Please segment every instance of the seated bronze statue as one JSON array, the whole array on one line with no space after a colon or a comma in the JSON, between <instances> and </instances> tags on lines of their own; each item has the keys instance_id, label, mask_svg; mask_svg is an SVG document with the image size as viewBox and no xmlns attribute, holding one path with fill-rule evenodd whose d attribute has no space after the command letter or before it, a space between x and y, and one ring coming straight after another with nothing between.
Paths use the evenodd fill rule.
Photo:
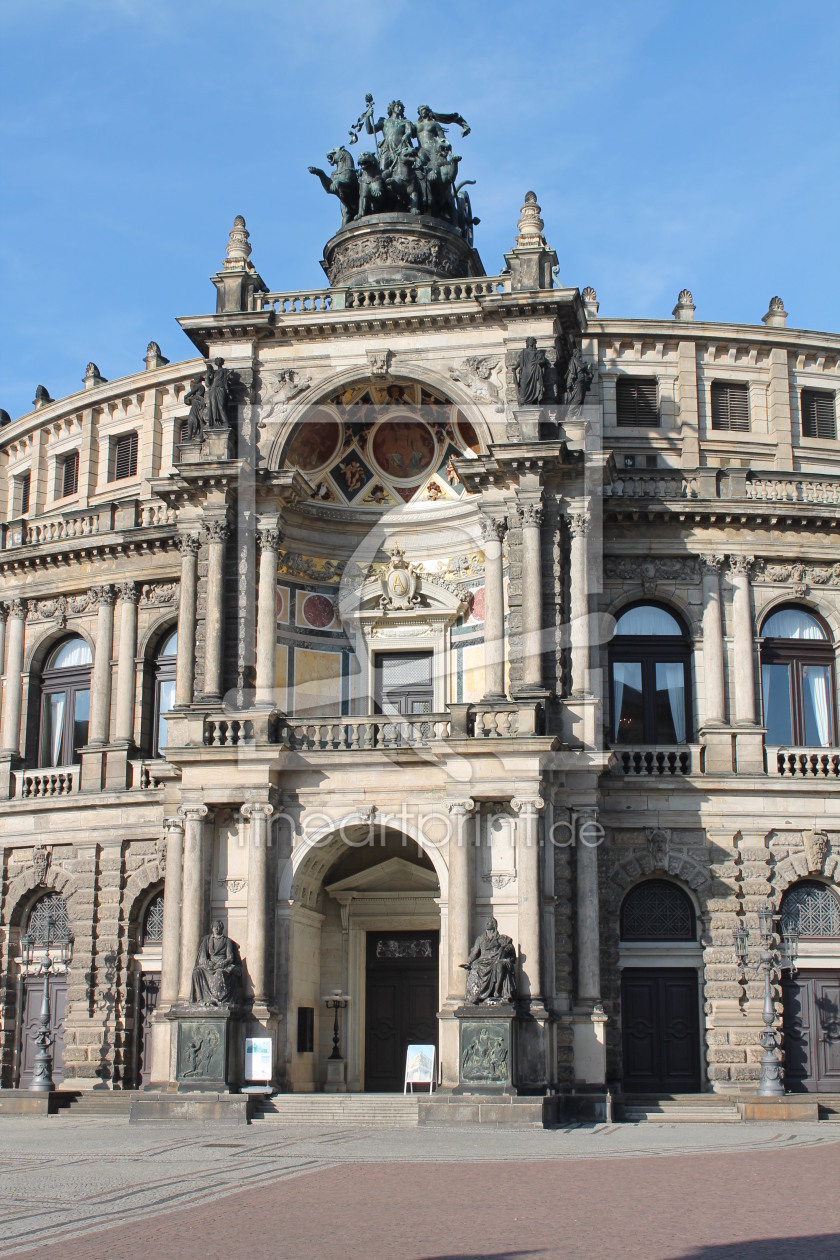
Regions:
<instances>
[{"instance_id":1,"label":"seated bronze statue","mask_svg":"<svg viewBox=\"0 0 840 1260\"><path fill-rule=\"evenodd\" d=\"M516 952L511 937L499 933L496 919L491 917L486 922L484 933L476 939L466 963L459 964L468 971L466 983L466 1002L471 1005L508 1003L514 1001L516 996Z\"/></svg>"},{"instance_id":2,"label":"seated bronze statue","mask_svg":"<svg viewBox=\"0 0 840 1260\"><path fill-rule=\"evenodd\" d=\"M213 924L211 933L203 938L200 944L192 976L190 1000L191 1004L212 1007L235 1005L241 998L242 965L237 945L226 935L222 920L215 920Z\"/></svg>"}]
</instances>

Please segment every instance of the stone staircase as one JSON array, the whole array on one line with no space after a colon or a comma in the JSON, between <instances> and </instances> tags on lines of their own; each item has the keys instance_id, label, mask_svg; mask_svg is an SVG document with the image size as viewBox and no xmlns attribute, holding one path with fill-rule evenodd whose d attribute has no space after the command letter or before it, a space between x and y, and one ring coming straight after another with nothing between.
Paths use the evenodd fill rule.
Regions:
<instances>
[{"instance_id":1,"label":"stone staircase","mask_svg":"<svg viewBox=\"0 0 840 1260\"><path fill-rule=\"evenodd\" d=\"M651 1122L674 1123L740 1123L742 1116L736 1101L717 1094L651 1095L628 1094L614 1099L613 1105L615 1119L628 1123Z\"/></svg>"},{"instance_id":2,"label":"stone staircase","mask_svg":"<svg viewBox=\"0 0 840 1260\"><path fill-rule=\"evenodd\" d=\"M255 1102L252 1118L253 1122L286 1125L290 1127L307 1127L312 1126L406 1128L418 1126L419 1095L361 1093L357 1094L280 1094Z\"/></svg>"},{"instance_id":3,"label":"stone staircase","mask_svg":"<svg viewBox=\"0 0 840 1260\"><path fill-rule=\"evenodd\" d=\"M132 1092L128 1090L103 1090L99 1091L57 1091L55 1095L55 1116L69 1116L74 1120L115 1118L128 1121L132 1100Z\"/></svg>"}]
</instances>

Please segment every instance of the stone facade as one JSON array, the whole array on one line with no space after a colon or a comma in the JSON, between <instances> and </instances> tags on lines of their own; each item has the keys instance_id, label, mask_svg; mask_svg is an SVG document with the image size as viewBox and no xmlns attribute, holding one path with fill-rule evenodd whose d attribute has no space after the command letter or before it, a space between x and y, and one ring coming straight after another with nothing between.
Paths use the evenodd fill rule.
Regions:
<instances>
[{"instance_id":1,"label":"stone facade","mask_svg":"<svg viewBox=\"0 0 840 1260\"><path fill-rule=\"evenodd\" d=\"M801 879L840 883L840 758L834 712L825 746L775 747L764 735L760 627L774 609L795 605L818 616L834 649L840 640L840 447L802 434L802 391L833 396L840 385L840 337L786 328L780 303L759 326L701 322L685 290L670 321L601 318L594 291L552 286L553 250L521 226L504 274L451 277L451 269L397 286L271 294L246 258L217 273L217 313L181 320L199 356L175 365L150 352L144 371L114 383L91 374L78 396L44 402L0 433L0 490L9 505L0 534L3 688L0 716L0 1081L16 1084L26 1035L20 936L40 895L62 894L75 940L64 1024L63 1087L122 1087L173 1080L168 1009L186 996L198 940L218 914L243 952L251 1031L273 1037L275 1084L300 1092L325 1088L333 1025L322 996L341 989L351 997L342 1028L347 1089L366 1087L365 939L374 932L439 933L439 1046L443 1085L456 1085L463 959L488 913L518 946L522 1089L600 1089L623 1080L622 971L680 966L698 975L699 1088L748 1088L757 1080L763 987L736 966L731 932ZM640 603L670 610L684 627L689 677L685 738L665 744L613 742L608 660L614 618ZM52 651L71 635L85 640L91 659L88 741L63 765L44 765L43 697ZM691 943L631 946L620 938L624 896L648 878L684 889L697 923ZM230 372L234 432L188 441L186 393L217 357ZM431 674L419 708L393 712L379 688L386 654L432 654ZM518 406L513 368L526 337L535 337L545 365L545 399L537 409ZM748 387L748 430L713 425L712 392L726 383ZM175 703L159 750L159 649L176 627ZM619 395L626 377L655 382L656 422L628 424ZM566 402L564 375L576 349L593 374L583 407ZM143 942L144 915L163 891L163 940ZM813 967L840 968L838 943L804 947ZM143 974L160 973L160 1001L153 1014L140 1010ZM299 1010L314 1010L312 1047L299 1034ZM78 460L75 492L66 495L66 458ZM134 465L114 462L134 433ZM388 580L402 566L410 594Z\"/></svg>"}]
</instances>

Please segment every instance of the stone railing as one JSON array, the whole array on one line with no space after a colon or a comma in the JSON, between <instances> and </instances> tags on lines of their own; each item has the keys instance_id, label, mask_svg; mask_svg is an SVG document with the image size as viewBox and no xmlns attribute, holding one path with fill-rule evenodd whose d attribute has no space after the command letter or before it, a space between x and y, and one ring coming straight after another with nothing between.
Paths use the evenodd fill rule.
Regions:
<instances>
[{"instance_id":1,"label":"stone railing","mask_svg":"<svg viewBox=\"0 0 840 1260\"><path fill-rule=\"evenodd\" d=\"M143 790L155 790L160 788L177 777L175 769L166 761L162 759L131 761L132 788Z\"/></svg>"},{"instance_id":2,"label":"stone railing","mask_svg":"<svg viewBox=\"0 0 840 1260\"><path fill-rule=\"evenodd\" d=\"M491 277L455 279L445 282L350 289L326 289L302 292L255 294L256 309L281 315L296 316L309 314L320 315L332 311L377 309L474 300L510 291L510 277Z\"/></svg>"},{"instance_id":3,"label":"stone railing","mask_svg":"<svg viewBox=\"0 0 840 1260\"><path fill-rule=\"evenodd\" d=\"M14 771L14 796L19 799L28 800L37 800L71 795L79 792L80 776L80 766Z\"/></svg>"},{"instance_id":4,"label":"stone railing","mask_svg":"<svg viewBox=\"0 0 840 1260\"><path fill-rule=\"evenodd\" d=\"M210 715L203 719L203 744L209 748L241 748L264 744L288 744L288 725L282 716L271 710L254 710L247 713L224 715Z\"/></svg>"},{"instance_id":5,"label":"stone railing","mask_svg":"<svg viewBox=\"0 0 840 1260\"><path fill-rule=\"evenodd\" d=\"M162 502L151 501L139 503L139 526L146 528L174 524L177 518L177 510Z\"/></svg>"},{"instance_id":6,"label":"stone railing","mask_svg":"<svg viewBox=\"0 0 840 1260\"><path fill-rule=\"evenodd\" d=\"M614 772L628 776L669 777L696 774L700 772L700 745L637 745L630 747L617 747L612 750L617 762Z\"/></svg>"},{"instance_id":7,"label":"stone railing","mask_svg":"<svg viewBox=\"0 0 840 1260\"><path fill-rule=\"evenodd\" d=\"M812 779L840 779L840 748L771 747L767 746L765 750L767 773L787 778Z\"/></svg>"},{"instance_id":8,"label":"stone railing","mask_svg":"<svg viewBox=\"0 0 840 1260\"><path fill-rule=\"evenodd\" d=\"M751 500L765 502L793 503L840 506L840 480L809 480L779 476L751 476L746 482L746 497Z\"/></svg>"},{"instance_id":9,"label":"stone railing","mask_svg":"<svg viewBox=\"0 0 840 1260\"><path fill-rule=\"evenodd\" d=\"M83 511L58 514L31 520L25 519L6 529L4 543L6 548L25 546L54 545L99 536L114 531L165 526L175 524L176 510L157 500L142 501L130 499L106 504Z\"/></svg>"},{"instance_id":10,"label":"stone railing","mask_svg":"<svg viewBox=\"0 0 840 1260\"><path fill-rule=\"evenodd\" d=\"M100 512L96 510L73 516L64 516L30 522L26 522L21 541L22 545L37 545L61 542L93 536L101 532Z\"/></svg>"},{"instance_id":11,"label":"stone railing","mask_svg":"<svg viewBox=\"0 0 840 1260\"><path fill-rule=\"evenodd\" d=\"M295 717L289 720L290 742L292 747L304 751L364 751L378 749L386 750L425 747L436 741L447 738L450 732L450 719L447 713L395 718L373 716L304 720Z\"/></svg>"},{"instance_id":12,"label":"stone railing","mask_svg":"<svg viewBox=\"0 0 840 1260\"><path fill-rule=\"evenodd\" d=\"M611 484L604 486L604 496L612 498L641 498L676 499L697 497L697 491L693 484L681 475L650 472L651 473L619 476Z\"/></svg>"},{"instance_id":13,"label":"stone railing","mask_svg":"<svg viewBox=\"0 0 840 1260\"><path fill-rule=\"evenodd\" d=\"M513 702L493 705L480 703L469 707L467 721L467 735L478 739L517 738L544 734L545 724L545 708L543 704L519 704Z\"/></svg>"}]
</instances>

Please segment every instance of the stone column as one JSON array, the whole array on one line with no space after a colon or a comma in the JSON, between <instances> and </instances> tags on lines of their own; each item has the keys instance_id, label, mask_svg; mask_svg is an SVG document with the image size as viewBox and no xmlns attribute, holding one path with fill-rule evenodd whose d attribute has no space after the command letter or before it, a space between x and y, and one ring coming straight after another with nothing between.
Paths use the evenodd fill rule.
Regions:
<instances>
[{"instance_id":1,"label":"stone column","mask_svg":"<svg viewBox=\"0 0 840 1260\"><path fill-rule=\"evenodd\" d=\"M718 724L725 722L724 673L724 651L719 578L724 556L711 554L701 557L703 610L703 646L706 704L705 723Z\"/></svg>"},{"instance_id":2,"label":"stone column","mask_svg":"<svg viewBox=\"0 0 840 1260\"><path fill-rule=\"evenodd\" d=\"M182 895L183 873L183 840L184 824L182 818L168 817L163 822L166 842L160 997L162 1005L171 1006L178 998L180 974Z\"/></svg>"},{"instance_id":3,"label":"stone column","mask_svg":"<svg viewBox=\"0 0 840 1260\"><path fill-rule=\"evenodd\" d=\"M459 964L466 962L471 946L474 848L472 843L470 817L475 807L474 800L468 799L449 802L447 806L451 816L448 851L449 878L448 923L449 998L460 1003L464 1001L466 973Z\"/></svg>"},{"instance_id":4,"label":"stone column","mask_svg":"<svg viewBox=\"0 0 840 1260\"><path fill-rule=\"evenodd\" d=\"M595 822L595 812L573 811L576 865L576 942L577 964L577 998L581 1004L595 1006L601 1002L600 955L600 920L598 874L598 839L585 824Z\"/></svg>"},{"instance_id":5,"label":"stone column","mask_svg":"<svg viewBox=\"0 0 840 1260\"><path fill-rule=\"evenodd\" d=\"M194 533L180 534L178 543L181 553L181 577L179 598L175 704L180 707L187 706L193 701L194 694L196 616L197 594L197 558L200 547L200 536Z\"/></svg>"},{"instance_id":6,"label":"stone column","mask_svg":"<svg viewBox=\"0 0 840 1260\"><path fill-rule=\"evenodd\" d=\"M573 695L586 695L589 690L590 640L589 617L589 593L587 539L590 521L587 512L575 512L568 519L570 535L570 575L571 689Z\"/></svg>"},{"instance_id":7,"label":"stone column","mask_svg":"<svg viewBox=\"0 0 840 1260\"><path fill-rule=\"evenodd\" d=\"M134 731L134 707L136 684L137 623L138 586L133 582L120 584L119 590L121 605L115 736L117 741L132 742Z\"/></svg>"},{"instance_id":8,"label":"stone column","mask_svg":"<svg viewBox=\"0 0 840 1260\"><path fill-rule=\"evenodd\" d=\"M502 517L483 517L482 524L485 564L484 637L484 654L485 700L502 701L506 698L505 683L505 627L502 541L506 528L506 520Z\"/></svg>"},{"instance_id":9,"label":"stone column","mask_svg":"<svg viewBox=\"0 0 840 1260\"><path fill-rule=\"evenodd\" d=\"M734 556L730 557L730 569L733 594L735 723L755 725L756 719L754 665L754 638L750 594L750 572L755 559L750 556Z\"/></svg>"},{"instance_id":10,"label":"stone column","mask_svg":"<svg viewBox=\"0 0 840 1260\"><path fill-rule=\"evenodd\" d=\"M25 606L21 600L15 599L9 604L9 624L5 672L6 677L2 719L2 749L4 756L20 756L21 732L22 676L24 658L25 621L26 615Z\"/></svg>"},{"instance_id":11,"label":"stone column","mask_svg":"<svg viewBox=\"0 0 840 1260\"><path fill-rule=\"evenodd\" d=\"M0 603L0 674L5 673L5 650L7 621L9 613L9 605L4 603Z\"/></svg>"},{"instance_id":12,"label":"stone column","mask_svg":"<svg viewBox=\"0 0 840 1260\"><path fill-rule=\"evenodd\" d=\"M539 798L515 799L510 804L518 816L516 832L516 842L520 971L519 995L534 1002L541 1001L541 898L540 879L539 812L545 803Z\"/></svg>"},{"instance_id":13,"label":"stone column","mask_svg":"<svg viewBox=\"0 0 840 1260\"><path fill-rule=\"evenodd\" d=\"M117 592L115 586L105 585L95 590L95 595L98 605L98 614L94 660L91 678L89 745L99 747L107 744L109 736L111 687L111 657L113 638L114 609Z\"/></svg>"},{"instance_id":14,"label":"stone column","mask_svg":"<svg viewBox=\"0 0 840 1260\"><path fill-rule=\"evenodd\" d=\"M184 821L184 842L181 929L181 948L179 998L186 1001L189 997L192 973L195 963L199 944L205 928L205 821L209 812L206 804L181 806L177 812Z\"/></svg>"},{"instance_id":15,"label":"stone column","mask_svg":"<svg viewBox=\"0 0 840 1260\"><path fill-rule=\"evenodd\" d=\"M229 526L224 518L209 520L205 526L208 555L205 620L205 640L204 697L209 700L219 701L222 697L223 685L224 571L225 546L229 535Z\"/></svg>"},{"instance_id":16,"label":"stone column","mask_svg":"<svg viewBox=\"0 0 840 1260\"><path fill-rule=\"evenodd\" d=\"M542 619L541 535L542 507L538 501L524 501L519 506L522 524L522 593L523 679L523 690L541 691L543 686L542 669Z\"/></svg>"},{"instance_id":17,"label":"stone column","mask_svg":"<svg viewBox=\"0 0 840 1260\"><path fill-rule=\"evenodd\" d=\"M249 840L247 888L247 916L248 922L246 963L251 980L254 1004L265 1005L267 1001L268 952L267 947L273 935L269 928L276 896L270 899L270 843L269 820L274 811L273 805L262 802L248 802L241 807L241 813L249 822Z\"/></svg>"},{"instance_id":18,"label":"stone column","mask_svg":"<svg viewBox=\"0 0 840 1260\"><path fill-rule=\"evenodd\" d=\"M256 648L256 689L255 702L258 706L273 707L276 681L277 598L277 555L282 536L281 530L275 524L260 527L257 535L260 553Z\"/></svg>"}]
</instances>

